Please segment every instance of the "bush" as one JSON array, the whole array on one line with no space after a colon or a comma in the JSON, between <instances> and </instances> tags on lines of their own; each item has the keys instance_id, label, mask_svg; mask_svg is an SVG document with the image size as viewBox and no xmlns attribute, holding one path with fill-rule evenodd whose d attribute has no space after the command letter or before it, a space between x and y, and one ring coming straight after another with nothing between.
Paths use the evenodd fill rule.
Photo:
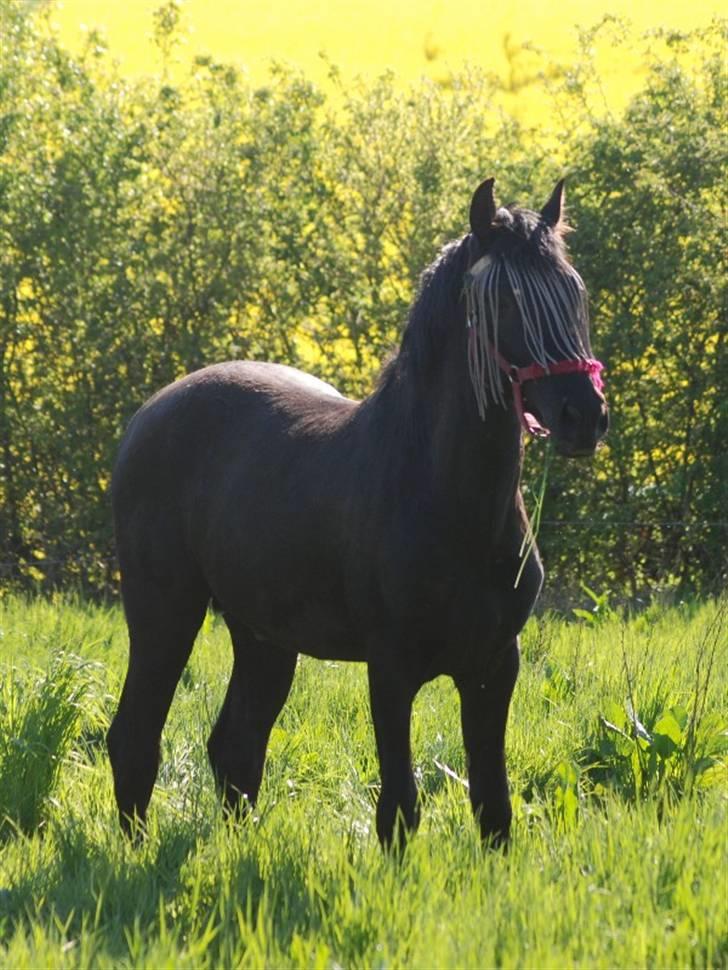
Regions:
<instances>
[{"instance_id":1,"label":"bush","mask_svg":"<svg viewBox=\"0 0 728 970\"><path fill-rule=\"evenodd\" d=\"M573 590L581 579L634 596L663 585L706 591L726 578L726 456L721 444L728 428L726 339L719 319L723 136L719 120L725 74L719 57L720 27L663 42L661 59L650 65L644 90L617 120L591 114L586 61L563 79L544 131L528 131L493 110L495 81L474 73L405 91L390 77L348 88L333 76L331 97L286 68L275 69L266 87L253 87L232 67L200 57L185 84L118 78L94 34L79 58L62 49L42 17L9 0L0 0L0 31L12 40L0 52L0 581L50 587L72 583L100 593L116 581L107 489L114 452L130 415L156 388L192 369L234 356L282 361L311 370L351 394L367 393L382 358L396 341L419 275L444 240L465 232L469 193L483 174L496 173L501 197L535 204L565 167L573 172L569 190L574 255L593 296L596 350L606 361L614 430L593 469L554 463L540 540L554 585ZM163 54L173 43L176 17L157 17L156 36Z\"/></svg>"}]
</instances>

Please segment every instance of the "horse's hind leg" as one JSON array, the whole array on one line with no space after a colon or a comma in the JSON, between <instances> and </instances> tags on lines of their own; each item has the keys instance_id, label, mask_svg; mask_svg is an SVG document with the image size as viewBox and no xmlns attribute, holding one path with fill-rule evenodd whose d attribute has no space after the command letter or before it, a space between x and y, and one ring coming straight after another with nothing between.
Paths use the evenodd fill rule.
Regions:
<instances>
[{"instance_id":1,"label":"horse's hind leg","mask_svg":"<svg viewBox=\"0 0 728 970\"><path fill-rule=\"evenodd\" d=\"M124 580L122 588L130 641L129 665L117 712L106 738L114 777L115 793L122 827L127 834L131 833L135 819L143 824L158 769L160 737L177 684L187 661L206 610L208 595L205 588L161 589L149 582Z\"/></svg>"},{"instance_id":2,"label":"horse's hind leg","mask_svg":"<svg viewBox=\"0 0 728 970\"><path fill-rule=\"evenodd\" d=\"M232 674L222 709L208 741L208 754L226 813L255 803L261 783L266 751L271 729L288 695L295 671L297 655L265 642L260 641L244 626L226 616L233 643L234 659Z\"/></svg>"}]
</instances>

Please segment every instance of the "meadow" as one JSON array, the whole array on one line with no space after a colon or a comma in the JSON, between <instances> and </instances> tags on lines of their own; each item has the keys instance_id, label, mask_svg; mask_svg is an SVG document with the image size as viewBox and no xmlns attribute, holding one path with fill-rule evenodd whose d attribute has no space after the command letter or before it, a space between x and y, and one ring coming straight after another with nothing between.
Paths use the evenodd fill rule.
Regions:
<instances>
[{"instance_id":1,"label":"meadow","mask_svg":"<svg viewBox=\"0 0 728 970\"><path fill-rule=\"evenodd\" d=\"M11 967L403 967L725 966L728 956L726 905L726 717L728 606L726 599L651 608L631 616L596 607L571 617L548 614L530 619L522 640L523 662L509 727L508 746L515 819L512 847L506 855L481 848L467 802L456 693L448 680L433 681L418 697L413 722L414 759L423 799L423 823L401 862L380 852L373 823L378 776L363 667L301 659L291 697L273 731L266 776L254 819L233 825L220 816L204 746L225 688L231 657L224 622L209 614L177 693L163 740L162 765L152 803L149 838L140 848L125 843L118 830L104 739L125 668L126 636L121 610L60 597L53 600L7 596L0 601L0 965Z\"/></svg>"}]
</instances>

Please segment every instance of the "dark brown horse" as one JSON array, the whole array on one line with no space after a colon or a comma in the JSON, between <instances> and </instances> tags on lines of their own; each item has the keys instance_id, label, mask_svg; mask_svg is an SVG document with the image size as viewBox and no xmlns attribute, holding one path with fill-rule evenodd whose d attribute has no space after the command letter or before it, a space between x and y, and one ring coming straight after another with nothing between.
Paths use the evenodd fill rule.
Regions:
<instances>
[{"instance_id":1,"label":"dark brown horse","mask_svg":"<svg viewBox=\"0 0 728 970\"><path fill-rule=\"evenodd\" d=\"M539 594L543 575L538 555L531 550L517 585L519 554L527 522L519 489L523 422L550 430L557 448L566 455L592 454L608 424L597 364L590 359L583 285L567 259L562 241L562 182L540 214L512 206L495 210L492 179L480 185L471 202L469 234L446 247L424 274L398 353L385 368L374 392L360 403L340 396L331 386L291 368L266 363L232 362L206 367L161 390L136 413L121 445L112 483L115 525L130 646L129 669L108 742L121 821L126 831L145 817L158 767L160 736L174 692L211 599L222 610L232 638L234 662L226 698L207 745L212 768L227 809L254 802L260 786L269 732L289 693L298 654L368 663L371 706L382 778L376 828L383 845L416 826L419 812L410 754L410 721L413 699L424 682L446 673L459 688L472 803L483 837L499 842L508 837L511 815L504 752L505 723L519 664L518 636Z\"/></svg>"}]
</instances>

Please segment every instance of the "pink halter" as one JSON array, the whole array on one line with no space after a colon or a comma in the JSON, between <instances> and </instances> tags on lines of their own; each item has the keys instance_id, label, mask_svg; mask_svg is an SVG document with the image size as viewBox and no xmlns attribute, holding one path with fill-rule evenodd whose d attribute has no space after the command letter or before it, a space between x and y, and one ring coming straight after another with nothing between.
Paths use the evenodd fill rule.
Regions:
<instances>
[{"instance_id":1,"label":"pink halter","mask_svg":"<svg viewBox=\"0 0 728 970\"><path fill-rule=\"evenodd\" d=\"M601 391L604 385L601 375L603 364L595 359L568 359L544 366L536 363L523 367L517 367L506 360L491 343L491 350L500 368L507 376L511 384L515 409L524 430L535 437L545 438L550 435L549 430L541 425L534 415L524 409L522 387L524 383L550 376L571 373L587 373L596 391Z\"/></svg>"}]
</instances>

